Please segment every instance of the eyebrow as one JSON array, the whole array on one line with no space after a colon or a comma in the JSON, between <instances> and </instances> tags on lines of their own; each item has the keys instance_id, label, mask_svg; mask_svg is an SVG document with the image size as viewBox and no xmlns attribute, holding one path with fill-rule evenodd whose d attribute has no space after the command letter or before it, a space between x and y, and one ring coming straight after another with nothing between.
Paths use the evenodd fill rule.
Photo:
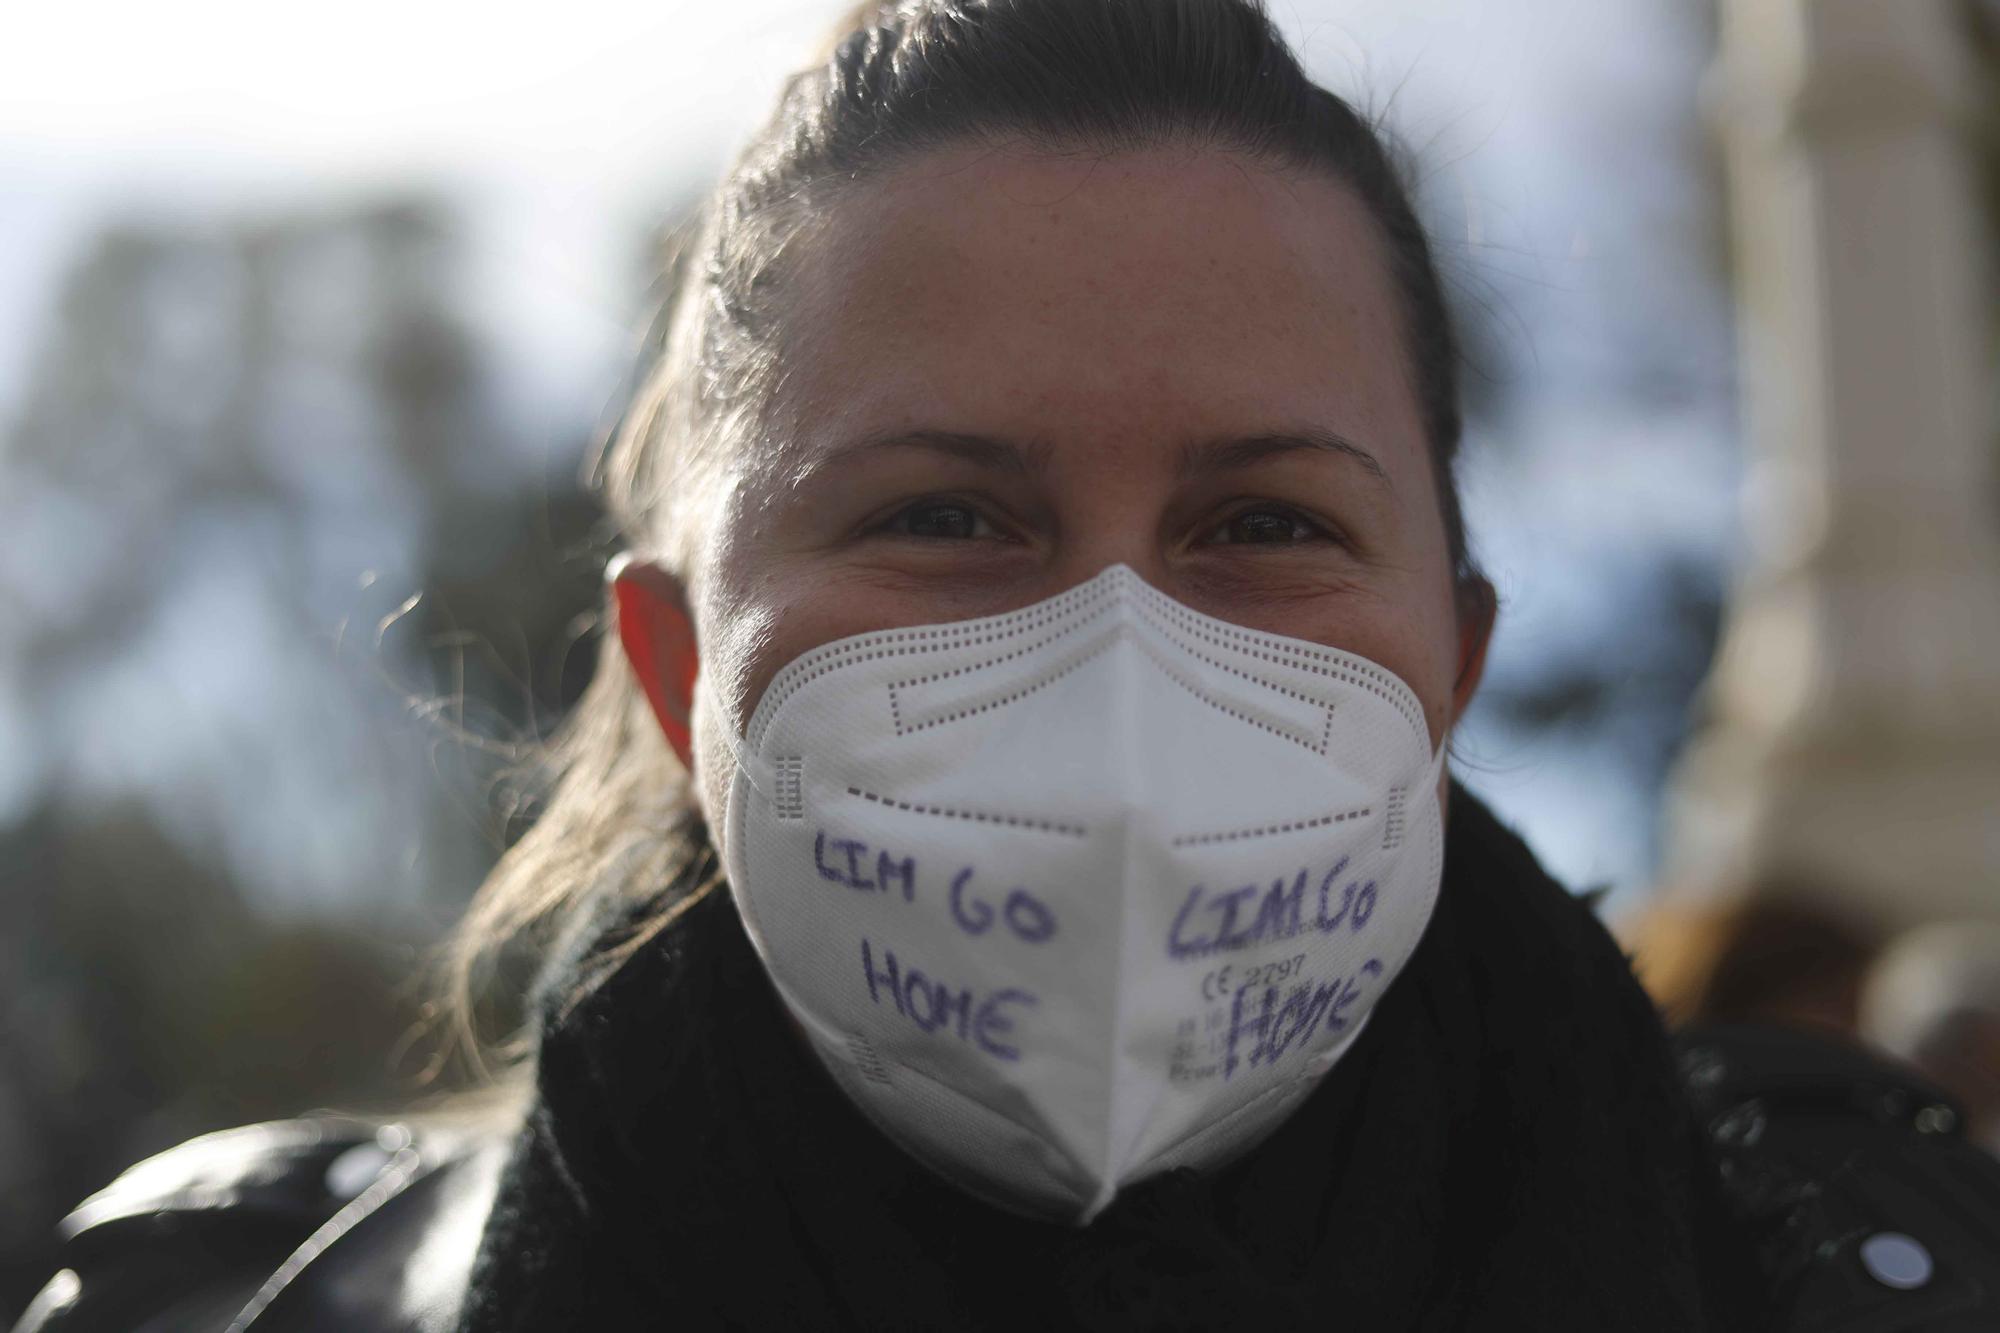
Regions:
<instances>
[{"instance_id":1,"label":"eyebrow","mask_svg":"<svg viewBox=\"0 0 2000 1333\"><path fill-rule=\"evenodd\" d=\"M1181 448L1178 468L1183 476L1217 473L1254 466L1287 455L1302 453L1329 454L1352 460L1387 487L1391 482L1377 458L1362 446L1334 432L1314 427L1194 441ZM932 451L979 467L1027 476L1046 469L1051 446L1044 442L1022 443L969 433L922 429L869 435L832 448L813 465L812 472L858 454L889 448L917 448Z\"/></svg>"},{"instance_id":2,"label":"eyebrow","mask_svg":"<svg viewBox=\"0 0 2000 1333\"><path fill-rule=\"evenodd\" d=\"M1037 442L1022 444L1007 440L960 432L920 429L908 431L896 431L867 436L833 447L812 467L813 472L858 454L897 447L926 449L986 469L1029 475L1045 469L1050 446Z\"/></svg>"},{"instance_id":3,"label":"eyebrow","mask_svg":"<svg viewBox=\"0 0 2000 1333\"><path fill-rule=\"evenodd\" d=\"M1288 455L1305 452L1330 454L1352 460L1383 484L1390 487L1390 479L1377 458L1362 446L1334 432L1315 428L1265 433L1244 437L1229 437L1193 443L1183 447L1180 468L1183 475L1213 473L1247 467Z\"/></svg>"}]
</instances>

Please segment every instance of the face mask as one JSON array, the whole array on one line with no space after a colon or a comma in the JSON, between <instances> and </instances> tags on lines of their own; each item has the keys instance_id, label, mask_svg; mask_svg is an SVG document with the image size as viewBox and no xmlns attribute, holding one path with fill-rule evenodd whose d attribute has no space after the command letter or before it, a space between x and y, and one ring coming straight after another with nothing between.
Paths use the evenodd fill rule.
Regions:
<instances>
[{"instance_id":1,"label":"face mask","mask_svg":"<svg viewBox=\"0 0 2000 1333\"><path fill-rule=\"evenodd\" d=\"M1189 610L1117 565L1064 595L1004 616L850 637L809 652L776 675L734 749L737 769L718 830L725 866L750 935L782 998L843 1090L888 1136L944 1177L988 1201L1038 1217L1085 1223L1127 1183L1175 1166L1215 1166L1253 1146L1291 1112L1356 1039L1376 1002L1414 951L1435 903L1442 865L1438 773L1418 699L1396 676L1362 658L1300 640L1249 631Z\"/></svg>"}]
</instances>

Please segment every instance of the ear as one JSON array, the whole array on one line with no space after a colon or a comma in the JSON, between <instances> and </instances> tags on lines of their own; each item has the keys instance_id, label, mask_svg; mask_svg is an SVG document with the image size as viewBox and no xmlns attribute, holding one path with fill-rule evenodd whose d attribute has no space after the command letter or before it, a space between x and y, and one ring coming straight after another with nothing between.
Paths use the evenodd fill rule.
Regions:
<instances>
[{"instance_id":1,"label":"ear","mask_svg":"<svg viewBox=\"0 0 2000 1333\"><path fill-rule=\"evenodd\" d=\"M1487 653L1497 616L1497 593L1484 577L1476 577L1457 590L1459 651L1458 671L1453 688L1453 720L1462 718L1472 702L1482 677Z\"/></svg>"},{"instance_id":2,"label":"ear","mask_svg":"<svg viewBox=\"0 0 2000 1333\"><path fill-rule=\"evenodd\" d=\"M661 566L624 552L607 565L606 576L615 603L618 635L624 652L672 749L689 772L693 772L690 721L695 683L699 670L699 655L693 620L681 582Z\"/></svg>"}]
</instances>

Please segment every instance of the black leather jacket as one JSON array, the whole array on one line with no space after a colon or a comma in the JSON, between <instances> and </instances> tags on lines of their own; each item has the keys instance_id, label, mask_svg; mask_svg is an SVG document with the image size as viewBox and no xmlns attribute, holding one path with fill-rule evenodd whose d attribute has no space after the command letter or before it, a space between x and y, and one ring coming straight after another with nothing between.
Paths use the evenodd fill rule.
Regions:
<instances>
[{"instance_id":1,"label":"black leather jacket","mask_svg":"<svg viewBox=\"0 0 2000 1333\"><path fill-rule=\"evenodd\" d=\"M214 1330L446 1333L453 1327L512 1136L509 1118L379 1124L323 1116L206 1134L132 1168L63 1221L66 1264L16 1325L15 1333L150 1333ZM1731 1192L1794 1201L1792 1226L1805 1229L1806 1266L1780 1277L1794 1296L1786 1329L1824 1333L1989 1333L2000 1328L2000 1162L1962 1138L1957 1108L1918 1077L1855 1049L1772 1029L1718 1029L1682 1034L1677 1043L1690 1101L1705 1127Z\"/></svg>"}]
</instances>

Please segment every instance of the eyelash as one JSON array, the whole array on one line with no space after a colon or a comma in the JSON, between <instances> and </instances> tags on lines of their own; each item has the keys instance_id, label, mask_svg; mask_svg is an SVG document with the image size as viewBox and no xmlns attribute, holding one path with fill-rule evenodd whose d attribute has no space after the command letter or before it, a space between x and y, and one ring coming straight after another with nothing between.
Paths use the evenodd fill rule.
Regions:
<instances>
[{"instance_id":1,"label":"eyelash","mask_svg":"<svg viewBox=\"0 0 2000 1333\"><path fill-rule=\"evenodd\" d=\"M918 541L965 541L991 539L999 535L999 527L982 507L959 497L948 495L923 496L903 504L867 529L867 534L901 538ZM925 510L960 510L970 515L975 529L965 537L947 537L920 534L898 530L898 525ZM987 530L983 533L979 531L982 526Z\"/></svg>"},{"instance_id":2,"label":"eyelash","mask_svg":"<svg viewBox=\"0 0 2000 1333\"><path fill-rule=\"evenodd\" d=\"M999 526L980 505L953 495L924 496L905 503L866 529L866 535L881 536L924 542L950 542L990 540L1002 535ZM1255 501L1245 503L1205 529L1204 542L1224 546L1268 545L1290 547L1325 541L1340 547L1347 545L1344 535L1331 525L1313 518L1288 505L1270 501ZM1289 541L1268 542L1216 540L1232 525L1255 514L1281 518L1303 530ZM925 510L958 510L970 515L973 531L964 536L946 536L900 531L899 526Z\"/></svg>"},{"instance_id":3,"label":"eyelash","mask_svg":"<svg viewBox=\"0 0 2000 1333\"><path fill-rule=\"evenodd\" d=\"M1248 502L1229 513L1206 531L1211 540L1240 520L1253 515L1267 515L1280 518L1305 531L1290 541L1267 543L1220 541L1218 545L1257 545L1294 546L1322 540L1338 545L1345 545L1343 535L1329 524L1315 519L1288 505L1267 501Z\"/></svg>"}]
</instances>

